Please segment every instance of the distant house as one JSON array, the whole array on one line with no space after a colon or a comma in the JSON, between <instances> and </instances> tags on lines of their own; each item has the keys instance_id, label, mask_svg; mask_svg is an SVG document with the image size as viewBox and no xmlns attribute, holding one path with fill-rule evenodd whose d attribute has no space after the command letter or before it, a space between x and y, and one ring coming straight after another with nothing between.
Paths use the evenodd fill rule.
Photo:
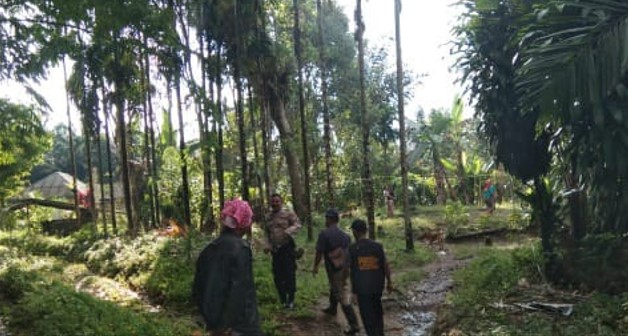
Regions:
<instances>
[{"instance_id":1,"label":"distant house","mask_svg":"<svg viewBox=\"0 0 628 336\"><path fill-rule=\"evenodd\" d=\"M22 193L22 197L24 198L63 199L71 200L74 198L73 189L73 178L71 175L61 172L55 172L41 179L30 186ZM89 192L89 188L87 184L77 179L76 183L78 192L85 195Z\"/></svg>"}]
</instances>

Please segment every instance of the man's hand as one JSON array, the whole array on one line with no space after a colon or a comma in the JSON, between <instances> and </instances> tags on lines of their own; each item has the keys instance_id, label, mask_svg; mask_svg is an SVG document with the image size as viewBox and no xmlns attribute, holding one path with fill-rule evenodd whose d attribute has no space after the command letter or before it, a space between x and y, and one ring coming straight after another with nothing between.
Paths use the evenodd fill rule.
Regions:
<instances>
[{"instance_id":1,"label":"man's hand","mask_svg":"<svg viewBox=\"0 0 628 336\"><path fill-rule=\"evenodd\" d=\"M317 275L318 271L318 267L317 265L313 267L312 272L313 276Z\"/></svg>"},{"instance_id":2,"label":"man's hand","mask_svg":"<svg viewBox=\"0 0 628 336\"><path fill-rule=\"evenodd\" d=\"M388 293L391 293L395 291L396 290L391 282L387 282L387 289Z\"/></svg>"}]
</instances>

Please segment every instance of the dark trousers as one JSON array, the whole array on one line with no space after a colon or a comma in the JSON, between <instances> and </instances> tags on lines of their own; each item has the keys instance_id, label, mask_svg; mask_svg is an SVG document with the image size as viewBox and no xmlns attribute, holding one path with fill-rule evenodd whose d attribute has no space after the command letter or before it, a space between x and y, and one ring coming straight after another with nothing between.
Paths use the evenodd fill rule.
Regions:
<instances>
[{"instance_id":1,"label":"dark trousers","mask_svg":"<svg viewBox=\"0 0 628 336\"><path fill-rule=\"evenodd\" d=\"M279 295L281 304L293 302L296 290L296 264L295 245L293 240L285 244L272 253L272 268L275 285Z\"/></svg>"},{"instance_id":2,"label":"dark trousers","mask_svg":"<svg viewBox=\"0 0 628 336\"><path fill-rule=\"evenodd\" d=\"M383 309L381 299L382 294L374 294L370 295L357 295L361 318L365 330L368 336L383 336L384 334Z\"/></svg>"}]
</instances>

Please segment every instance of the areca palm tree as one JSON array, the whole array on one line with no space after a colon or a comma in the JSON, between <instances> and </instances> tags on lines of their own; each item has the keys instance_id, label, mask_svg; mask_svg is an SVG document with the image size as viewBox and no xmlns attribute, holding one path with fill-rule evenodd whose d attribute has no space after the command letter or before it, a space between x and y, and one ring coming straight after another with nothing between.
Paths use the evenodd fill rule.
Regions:
<instances>
[{"instance_id":1,"label":"areca palm tree","mask_svg":"<svg viewBox=\"0 0 628 336\"><path fill-rule=\"evenodd\" d=\"M496 156L510 173L525 181L532 181L536 191L528 199L541 223L542 244L550 265L552 258L552 236L557 218L557 208L544 177L552 160L559 162L566 156L568 162L556 173L570 176L572 182L563 188L572 208L591 207L595 219L589 227L573 227L574 238L579 239L587 232L628 232L628 195L624 192L628 178L628 130L625 126L624 112L628 106L628 61L628 47L625 42L628 37L628 4L620 0L588 0L555 2L510 0L506 1L465 1L469 15L459 31L460 64L465 70L465 77L482 120L482 129L496 149ZM583 204L582 193L586 193L589 204ZM583 220L572 220L572 225L583 225Z\"/></svg>"},{"instance_id":2,"label":"areca palm tree","mask_svg":"<svg viewBox=\"0 0 628 336\"><path fill-rule=\"evenodd\" d=\"M356 8L355 12L356 30L355 37L357 42L358 48L359 86L360 84L360 108L362 135L362 155L363 163L362 182L364 193L364 201L367 209L367 213L369 237L375 239L376 235L375 226L375 213L373 184L371 175L369 150L370 134L370 127L366 102L365 65L365 57L364 34L365 27L362 16L362 0L356 0Z\"/></svg>"},{"instance_id":3,"label":"areca palm tree","mask_svg":"<svg viewBox=\"0 0 628 336\"><path fill-rule=\"evenodd\" d=\"M402 197L404 217L404 221L406 244L406 250L410 251L414 249L412 227L409 211L408 178L408 165L406 157L406 136L405 125L404 102L403 69L401 50L400 18L401 8L401 0L395 0L395 20L396 42L397 66L397 94L398 102L399 124L400 148L400 158L402 181Z\"/></svg>"},{"instance_id":4,"label":"areca palm tree","mask_svg":"<svg viewBox=\"0 0 628 336\"><path fill-rule=\"evenodd\" d=\"M627 90L628 84L628 46L625 42L628 37L628 3L618 0L563 1L560 6L550 4L542 8L542 17L527 28L529 39L522 39L521 64L516 70L515 85L520 104L524 110L539 109L539 120L552 120L563 137L569 141L566 154L572 157L572 168L576 175L582 175L585 182L590 182L591 187L589 191L595 218L601 218L595 229L604 231L627 232L628 228L625 219L628 215L628 195L624 196L625 181L628 176L628 135L623 116L628 106ZM582 192L573 192L569 200L578 202L577 197ZM583 228L573 228L581 237L584 232Z\"/></svg>"}]
</instances>

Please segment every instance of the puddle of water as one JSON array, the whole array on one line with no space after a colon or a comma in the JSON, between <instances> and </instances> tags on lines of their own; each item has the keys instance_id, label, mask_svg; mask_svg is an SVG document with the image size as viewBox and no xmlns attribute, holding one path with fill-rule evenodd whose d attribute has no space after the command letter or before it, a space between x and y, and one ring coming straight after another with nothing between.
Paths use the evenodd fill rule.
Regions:
<instances>
[{"instance_id":1,"label":"puddle of water","mask_svg":"<svg viewBox=\"0 0 628 336\"><path fill-rule=\"evenodd\" d=\"M2 320L2 317L0 317L0 336L11 336L11 335L8 331Z\"/></svg>"},{"instance_id":2,"label":"puddle of water","mask_svg":"<svg viewBox=\"0 0 628 336\"><path fill-rule=\"evenodd\" d=\"M436 320L436 314L433 312L420 312L406 312L400 317L401 323L405 326L404 329L403 336L422 336L429 335L429 332Z\"/></svg>"}]
</instances>

